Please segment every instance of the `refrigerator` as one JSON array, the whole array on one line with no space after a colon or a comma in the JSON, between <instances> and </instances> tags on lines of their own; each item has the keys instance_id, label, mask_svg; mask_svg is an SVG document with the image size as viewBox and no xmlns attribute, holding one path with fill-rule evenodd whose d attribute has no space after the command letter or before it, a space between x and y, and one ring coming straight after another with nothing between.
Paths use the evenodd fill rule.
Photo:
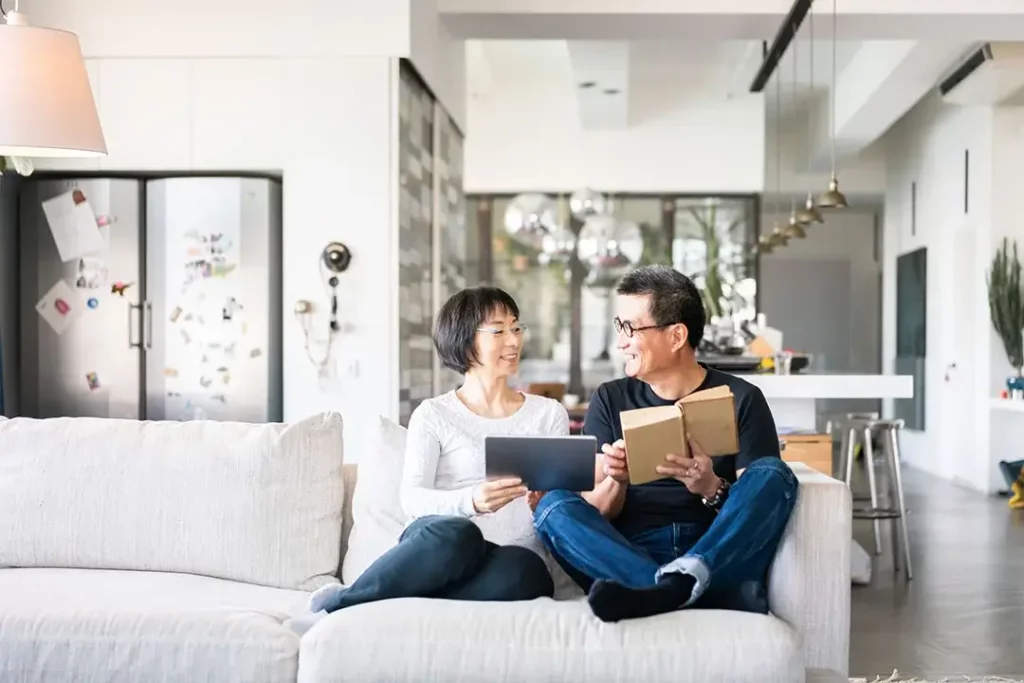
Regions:
<instances>
[{"instance_id":1,"label":"refrigerator","mask_svg":"<svg viewBox=\"0 0 1024 683\"><path fill-rule=\"evenodd\" d=\"M34 417L79 416L163 420L222 420L271 423L282 419L281 338L281 185L274 179L239 177L182 177L151 179L84 177L33 179L23 183L19 197L20 298L20 341L19 414Z\"/></svg>"}]
</instances>

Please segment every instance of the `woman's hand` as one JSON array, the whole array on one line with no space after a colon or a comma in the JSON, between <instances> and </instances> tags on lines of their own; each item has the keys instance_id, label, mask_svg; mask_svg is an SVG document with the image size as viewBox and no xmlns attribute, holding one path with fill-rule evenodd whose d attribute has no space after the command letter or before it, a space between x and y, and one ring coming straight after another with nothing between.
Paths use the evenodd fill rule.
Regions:
<instances>
[{"instance_id":1,"label":"woman's hand","mask_svg":"<svg viewBox=\"0 0 1024 683\"><path fill-rule=\"evenodd\" d=\"M474 508L478 514L484 514L496 512L514 500L526 494L527 489L519 478L506 478L485 482L477 486L473 493L473 502Z\"/></svg>"}]
</instances>

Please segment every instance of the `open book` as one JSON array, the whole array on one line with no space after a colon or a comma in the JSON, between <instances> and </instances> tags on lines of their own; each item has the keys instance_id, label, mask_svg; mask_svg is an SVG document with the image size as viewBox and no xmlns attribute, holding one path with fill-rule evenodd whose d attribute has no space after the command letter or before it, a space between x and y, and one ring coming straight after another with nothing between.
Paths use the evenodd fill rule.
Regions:
<instances>
[{"instance_id":1,"label":"open book","mask_svg":"<svg viewBox=\"0 0 1024 683\"><path fill-rule=\"evenodd\" d=\"M631 484L647 483L665 477L656 471L656 467L665 463L667 454L688 455L689 449L686 434L696 441L708 456L734 455L739 450L738 435L733 394L728 386L720 386L690 394L673 405L638 409L620 412L620 419L625 442Z\"/></svg>"}]
</instances>

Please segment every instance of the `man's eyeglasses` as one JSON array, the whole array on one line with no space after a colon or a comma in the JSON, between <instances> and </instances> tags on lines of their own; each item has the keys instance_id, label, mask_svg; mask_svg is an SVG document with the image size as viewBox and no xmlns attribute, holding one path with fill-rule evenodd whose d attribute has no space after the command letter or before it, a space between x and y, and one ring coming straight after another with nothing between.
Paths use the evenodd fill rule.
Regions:
<instances>
[{"instance_id":1,"label":"man's eyeglasses","mask_svg":"<svg viewBox=\"0 0 1024 683\"><path fill-rule=\"evenodd\" d=\"M636 327L628 321L623 321L616 317L613 321L614 330L618 333L622 333L629 338L633 337L633 333L651 329L661 329L671 326L669 325L649 325Z\"/></svg>"},{"instance_id":2,"label":"man's eyeglasses","mask_svg":"<svg viewBox=\"0 0 1024 683\"><path fill-rule=\"evenodd\" d=\"M518 324L510 328L477 328L477 331L483 333L492 335L495 337L500 337L507 333L511 334L514 337L522 337L527 330L526 325Z\"/></svg>"}]
</instances>

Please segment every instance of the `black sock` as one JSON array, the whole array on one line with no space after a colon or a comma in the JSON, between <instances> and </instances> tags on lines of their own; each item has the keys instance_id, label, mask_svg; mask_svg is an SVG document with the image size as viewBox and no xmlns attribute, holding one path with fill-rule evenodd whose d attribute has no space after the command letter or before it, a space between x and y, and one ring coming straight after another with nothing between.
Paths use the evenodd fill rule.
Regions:
<instances>
[{"instance_id":1,"label":"black sock","mask_svg":"<svg viewBox=\"0 0 1024 683\"><path fill-rule=\"evenodd\" d=\"M588 601L595 616L606 622L614 622L624 619L641 618L673 611L679 608L688 601L697 582L691 575L679 573L671 573L663 576L654 587L633 589L611 581L596 580L589 591Z\"/></svg>"}]
</instances>

